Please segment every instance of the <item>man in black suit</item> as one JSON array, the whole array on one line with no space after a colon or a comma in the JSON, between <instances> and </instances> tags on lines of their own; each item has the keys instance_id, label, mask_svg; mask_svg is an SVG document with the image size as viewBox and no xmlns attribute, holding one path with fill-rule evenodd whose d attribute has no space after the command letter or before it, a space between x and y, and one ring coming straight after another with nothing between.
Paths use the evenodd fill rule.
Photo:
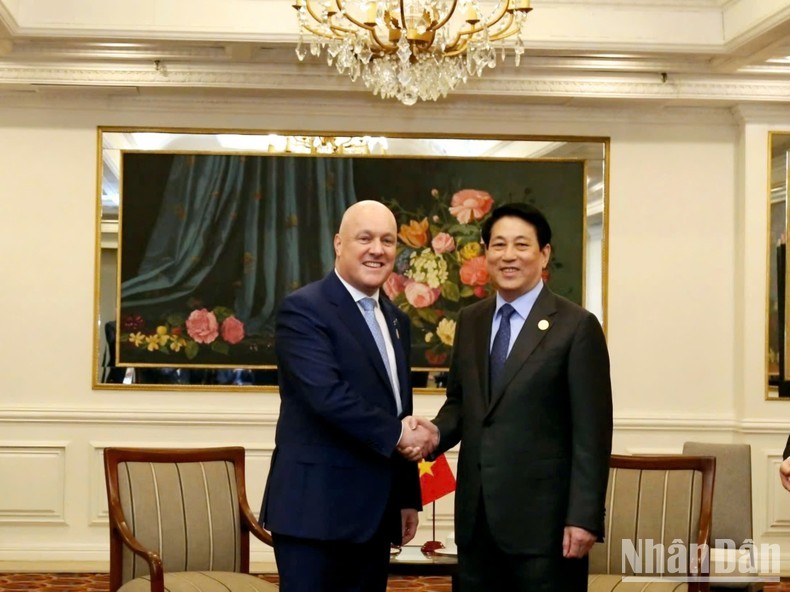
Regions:
<instances>
[{"instance_id":1,"label":"man in black suit","mask_svg":"<svg viewBox=\"0 0 790 592\"><path fill-rule=\"evenodd\" d=\"M542 213L529 205L513 203L497 207L483 225L482 234L490 278L497 290L496 296L464 308L458 318L445 403L433 421L441 435L436 455L460 443L455 515L455 533L459 556L459 578L462 591L578 592L587 590L587 555L592 545L603 537L604 511L612 433L612 403L608 352L602 328L593 314L550 291L541 279L551 254L551 228Z\"/></svg>"},{"instance_id":2,"label":"man in black suit","mask_svg":"<svg viewBox=\"0 0 790 592\"><path fill-rule=\"evenodd\" d=\"M421 502L417 465L411 461L429 444L435 446L435 437L422 427L406 427L406 417L413 411L409 369L410 329L408 317L394 306L380 289L393 269L398 231L393 213L380 202L361 201L346 210L334 242L336 267L323 279L296 290L285 299L278 312L275 336L281 403L271 467L261 510L261 523L271 531L282 592L385 592L391 543L405 544L415 536Z\"/></svg>"}]
</instances>

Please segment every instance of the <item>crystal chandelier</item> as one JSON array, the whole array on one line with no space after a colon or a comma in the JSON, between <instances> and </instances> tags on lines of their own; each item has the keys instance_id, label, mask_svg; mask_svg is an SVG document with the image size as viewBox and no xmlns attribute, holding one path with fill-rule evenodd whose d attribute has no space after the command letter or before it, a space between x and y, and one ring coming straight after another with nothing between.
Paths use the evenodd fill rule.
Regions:
<instances>
[{"instance_id":1,"label":"crystal chandelier","mask_svg":"<svg viewBox=\"0 0 790 592\"><path fill-rule=\"evenodd\" d=\"M307 35L310 53L317 57L325 50L328 64L335 66L340 73L347 73L354 81L360 78L369 89L383 98L395 98L407 105L413 105L419 100L435 100L444 97L460 83L467 81L470 76L480 76L486 67L495 68L497 60L497 43L515 35L515 65L519 65L524 46L521 36L530 7L530 0L499 0L497 4L470 0L294 0L293 7L297 10L300 35L296 53L300 61L306 56L305 39ZM500 42L502 60L505 56L505 44Z\"/></svg>"}]
</instances>

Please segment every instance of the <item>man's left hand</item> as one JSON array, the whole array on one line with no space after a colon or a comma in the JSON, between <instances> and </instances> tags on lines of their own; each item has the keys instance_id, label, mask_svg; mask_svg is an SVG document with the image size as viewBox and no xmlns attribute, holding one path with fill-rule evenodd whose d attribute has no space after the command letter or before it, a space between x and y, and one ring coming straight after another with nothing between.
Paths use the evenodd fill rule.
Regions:
<instances>
[{"instance_id":1,"label":"man's left hand","mask_svg":"<svg viewBox=\"0 0 790 592\"><path fill-rule=\"evenodd\" d=\"M413 539L416 534L419 521L417 509L401 509L402 527L402 545L405 545Z\"/></svg>"},{"instance_id":2,"label":"man's left hand","mask_svg":"<svg viewBox=\"0 0 790 592\"><path fill-rule=\"evenodd\" d=\"M563 557L568 558L582 558L586 556L597 539L596 535L582 528L574 526L567 526L564 528L563 549Z\"/></svg>"}]
</instances>

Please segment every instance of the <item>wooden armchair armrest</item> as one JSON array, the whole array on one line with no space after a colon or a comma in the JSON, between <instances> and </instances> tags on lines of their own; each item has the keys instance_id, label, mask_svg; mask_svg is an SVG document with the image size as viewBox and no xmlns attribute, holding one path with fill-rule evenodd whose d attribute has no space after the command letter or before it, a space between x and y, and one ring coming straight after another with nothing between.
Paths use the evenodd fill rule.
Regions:
<instances>
[{"instance_id":1,"label":"wooden armchair armrest","mask_svg":"<svg viewBox=\"0 0 790 592\"><path fill-rule=\"evenodd\" d=\"M116 508L110 508L111 527L118 535L123 543L134 553L142 557L148 565L151 581L151 592L164 592L164 577L161 557L155 552L149 550L140 543L134 536L131 530L121 514Z\"/></svg>"},{"instance_id":2,"label":"wooden armchair armrest","mask_svg":"<svg viewBox=\"0 0 790 592\"><path fill-rule=\"evenodd\" d=\"M270 546L273 546L272 538L270 533L261 527L253 515L251 510L247 504L242 504L241 512L243 521L247 528L253 535L264 543Z\"/></svg>"}]
</instances>

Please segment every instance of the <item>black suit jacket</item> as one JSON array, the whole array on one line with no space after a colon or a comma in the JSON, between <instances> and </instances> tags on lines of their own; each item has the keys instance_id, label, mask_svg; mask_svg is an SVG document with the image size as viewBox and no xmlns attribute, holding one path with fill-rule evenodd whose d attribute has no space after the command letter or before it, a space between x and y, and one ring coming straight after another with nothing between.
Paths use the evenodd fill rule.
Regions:
<instances>
[{"instance_id":1,"label":"black suit jacket","mask_svg":"<svg viewBox=\"0 0 790 592\"><path fill-rule=\"evenodd\" d=\"M417 465L402 458L396 450L401 431L391 384L372 335L357 304L333 271L325 278L297 290L285 299L278 313L275 338L281 402L272 461L261 510L261 523L273 532L308 539L361 543L370 539L383 520L391 525L392 542L400 543L400 508L421 508ZM404 416L413 413L409 368L410 334L408 318L381 293L380 304L388 325L396 357Z\"/></svg>"},{"instance_id":2,"label":"black suit jacket","mask_svg":"<svg viewBox=\"0 0 790 592\"><path fill-rule=\"evenodd\" d=\"M463 309L457 324L446 399L435 420L442 434L438 454L460 443L455 514L456 541L460 547L470 542L478 505L483 499L491 532L501 549L510 553L548 554L560 552L565 525L580 526L602 537L612 431L612 403L608 353L603 332L597 319L588 311L543 287L506 361L501 389L489 392L489 346L496 299L490 298Z\"/></svg>"}]
</instances>

